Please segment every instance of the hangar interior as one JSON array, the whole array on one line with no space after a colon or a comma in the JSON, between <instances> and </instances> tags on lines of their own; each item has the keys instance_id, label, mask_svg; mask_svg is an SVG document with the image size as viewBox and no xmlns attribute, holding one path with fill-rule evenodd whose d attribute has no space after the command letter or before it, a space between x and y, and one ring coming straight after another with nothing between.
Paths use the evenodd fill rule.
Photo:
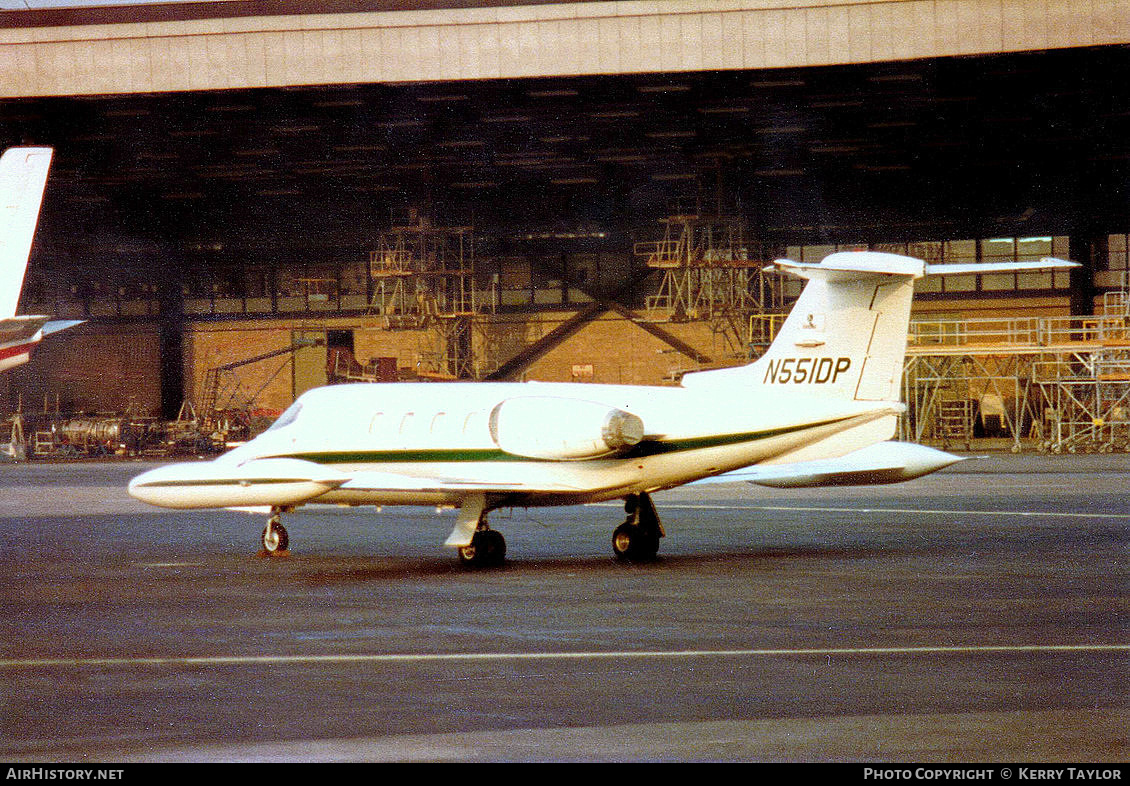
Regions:
<instances>
[{"instance_id":1,"label":"hangar interior","mask_svg":"<svg viewBox=\"0 0 1130 786\"><path fill-rule=\"evenodd\" d=\"M937 263L1062 257L1083 264L1076 272L952 277L922 282L916 300L905 379L904 437L953 445L991 437L1018 449L1105 450L1130 446L1130 196L1130 46L1108 45L845 65L0 98L2 145L51 145L56 151L20 311L87 320L63 339L44 342L31 363L0 377L4 413L21 415L30 436L50 420L182 422L191 439L266 422L308 387L338 381L416 379L518 379L670 385L686 370L746 363L768 341L800 285L763 269L779 256L810 263L837 249L869 248L907 253ZM58 24L43 11L0 12L0 27Z\"/></svg>"}]
</instances>

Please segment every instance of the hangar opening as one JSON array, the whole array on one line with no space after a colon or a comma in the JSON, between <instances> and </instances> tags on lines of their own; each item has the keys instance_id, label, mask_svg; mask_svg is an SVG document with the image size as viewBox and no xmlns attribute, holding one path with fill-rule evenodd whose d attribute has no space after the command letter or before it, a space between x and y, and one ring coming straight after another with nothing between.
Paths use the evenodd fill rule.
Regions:
<instances>
[{"instance_id":1,"label":"hangar opening","mask_svg":"<svg viewBox=\"0 0 1130 786\"><path fill-rule=\"evenodd\" d=\"M131 412L166 419L205 401L218 369L241 363L230 406L270 417L307 386L341 378L489 379L510 378L664 384L688 370L741 363L763 347L798 288L763 268L776 257L812 262L834 250L873 247L945 263L1062 256L1084 264L1080 272L956 278L924 284L918 295L907 391L908 427L921 441L968 442L978 418L1018 446L1117 446L1130 434L1093 431L1085 422L1121 423L1123 390L1099 386L1119 382L1119 319L1126 319L1130 48L1113 44L844 64L302 85L68 95L16 95L0 99L0 138L6 144L46 144L57 150L20 311L88 320L69 341L45 344L31 364L0 378L6 412ZM113 22L144 10L82 12L3 12L0 30ZM1053 338L1090 340L1105 356L1069 354L1042 351ZM173 4L152 20L172 23L200 12L194 4ZM1006 356L969 343L1013 347Z\"/></svg>"}]
</instances>

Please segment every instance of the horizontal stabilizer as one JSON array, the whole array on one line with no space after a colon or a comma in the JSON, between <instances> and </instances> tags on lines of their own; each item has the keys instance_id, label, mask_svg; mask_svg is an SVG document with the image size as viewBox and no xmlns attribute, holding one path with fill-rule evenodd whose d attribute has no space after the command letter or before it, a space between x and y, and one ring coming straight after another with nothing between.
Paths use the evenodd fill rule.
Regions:
<instances>
[{"instance_id":1,"label":"horizontal stabilizer","mask_svg":"<svg viewBox=\"0 0 1130 786\"><path fill-rule=\"evenodd\" d=\"M46 336L84 323L86 320L51 320L43 325L43 334Z\"/></svg>"},{"instance_id":2,"label":"horizontal stabilizer","mask_svg":"<svg viewBox=\"0 0 1130 786\"><path fill-rule=\"evenodd\" d=\"M1079 263L1051 257L1045 257L1037 261L982 263L947 264L926 264L925 275L956 275L1001 273L1047 270L1066 269L1080 267Z\"/></svg>"},{"instance_id":3,"label":"horizontal stabilizer","mask_svg":"<svg viewBox=\"0 0 1130 786\"><path fill-rule=\"evenodd\" d=\"M788 272L806 279L818 278L828 281L841 283L894 276L916 278L923 276L925 264L920 260L900 255L880 252L838 252L828 256L820 263L799 263L785 259L774 260L773 267L778 270Z\"/></svg>"},{"instance_id":4,"label":"horizontal stabilizer","mask_svg":"<svg viewBox=\"0 0 1130 786\"><path fill-rule=\"evenodd\" d=\"M836 459L828 459L773 466L755 466L713 477L704 482L744 482L776 488L798 488L840 486L879 485L903 482L930 474L967 458L954 455L928 447L911 443L888 441L867 447Z\"/></svg>"},{"instance_id":5,"label":"horizontal stabilizer","mask_svg":"<svg viewBox=\"0 0 1130 786\"><path fill-rule=\"evenodd\" d=\"M49 321L49 317L40 315L11 317L0 319L0 372L30 361L32 351L46 335L81 323L81 320Z\"/></svg>"},{"instance_id":6,"label":"horizontal stabilizer","mask_svg":"<svg viewBox=\"0 0 1130 786\"><path fill-rule=\"evenodd\" d=\"M11 317L0 319L0 346L18 342L31 342L50 321L50 316L34 315Z\"/></svg>"}]
</instances>

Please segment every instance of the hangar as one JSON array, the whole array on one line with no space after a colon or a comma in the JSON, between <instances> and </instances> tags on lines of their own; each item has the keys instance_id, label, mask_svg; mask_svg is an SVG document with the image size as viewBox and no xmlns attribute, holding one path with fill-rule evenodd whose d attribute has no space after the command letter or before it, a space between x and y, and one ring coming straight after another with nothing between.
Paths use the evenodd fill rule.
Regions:
<instances>
[{"instance_id":1,"label":"hangar","mask_svg":"<svg viewBox=\"0 0 1130 786\"><path fill-rule=\"evenodd\" d=\"M1083 264L1075 274L968 277L919 294L915 310L922 352L908 371L913 437L966 440L991 410L1017 445L1030 437L1055 448L1130 443L1126 293L1130 228L1130 1L982 0L704 0L556 2L496 0L249 1L32 7L0 12L0 141L57 149L20 312L88 320L65 339L43 345L33 362L0 378L3 411L128 412L174 419L188 402L202 418L227 407L271 416L309 386L342 379L510 378L663 384L687 369L737 364L755 352L796 289L762 268L781 255L810 262L839 247L899 250L940 262L1061 256ZM994 352L968 350L969 336L981 336ZM1045 352L1056 334L1068 348Z\"/></svg>"}]
</instances>

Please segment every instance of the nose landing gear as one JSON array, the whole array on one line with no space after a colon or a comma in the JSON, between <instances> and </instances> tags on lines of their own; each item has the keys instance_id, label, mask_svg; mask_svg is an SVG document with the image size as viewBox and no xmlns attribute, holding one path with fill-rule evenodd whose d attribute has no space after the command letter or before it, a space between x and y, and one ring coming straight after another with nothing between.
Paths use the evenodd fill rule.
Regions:
<instances>
[{"instance_id":1,"label":"nose landing gear","mask_svg":"<svg viewBox=\"0 0 1130 786\"><path fill-rule=\"evenodd\" d=\"M261 547L260 556L269 557L282 557L289 556L289 537L287 531L280 521L282 509L275 508L263 531L261 538Z\"/></svg>"}]
</instances>

